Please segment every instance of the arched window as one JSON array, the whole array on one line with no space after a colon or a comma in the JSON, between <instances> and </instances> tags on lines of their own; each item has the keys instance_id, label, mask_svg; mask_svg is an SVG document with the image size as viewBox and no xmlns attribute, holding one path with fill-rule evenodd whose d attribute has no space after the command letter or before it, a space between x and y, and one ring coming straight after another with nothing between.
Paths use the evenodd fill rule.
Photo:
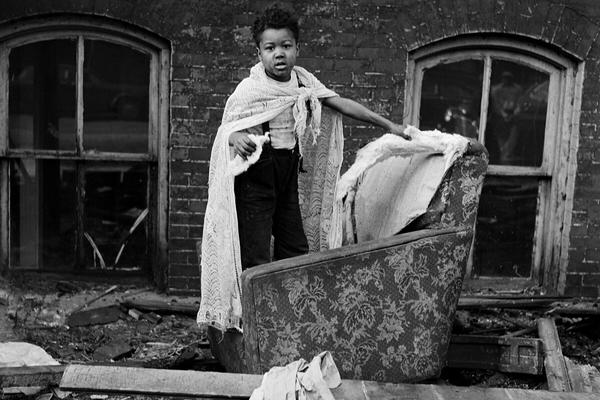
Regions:
<instances>
[{"instance_id":1,"label":"arched window","mask_svg":"<svg viewBox=\"0 0 600 400\"><path fill-rule=\"evenodd\" d=\"M472 259L468 271L468 278L479 278L477 282L471 281L472 286L508 287L515 289L540 284L556 288L557 276L562 248L566 209L565 197L572 194L572 183L567 182L568 169L573 167L574 130L572 125L576 90L575 78L578 72L574 61L543 49L526 45L523 41L463 39L417 50L411 56L409 66L409 87L406 103L407 122L423 129L437 129L479 139L489 151L490 165L484 183L478 214Z\"/></svg>"},{"instance_id":2,"label":"arched window","mask_svg":"<svg viewBox=\"0 0 600 400\"><path fill-rule=\"evenodd\" d=\"M3 262L11 268L27 268L45 270L98 269L137 271L150 270L162 250L156 244L164 239L166 217L160 210L166 190L165 144L167 125L166 96L168 73L168 48L163 42L150 36L102 21L78 19L63 21L59 22L43 21L32 22L19 30L0 30L0 105L0 193L3 211L1 221Z\"/></svg>"}]
</instances>

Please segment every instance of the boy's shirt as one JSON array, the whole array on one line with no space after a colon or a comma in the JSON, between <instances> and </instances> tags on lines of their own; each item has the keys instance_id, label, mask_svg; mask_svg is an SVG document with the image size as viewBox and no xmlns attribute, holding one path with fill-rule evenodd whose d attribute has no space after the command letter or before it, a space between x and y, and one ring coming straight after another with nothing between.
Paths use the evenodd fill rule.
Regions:
<instances>
[{"instance_id":1,"label":"boy's shirt","mask_svg":"<svg viewBox=\"0 0 600 400\"><path fill-rule=\"evenodd\" d=\"M332 223L333 199L342 161L343 145L343 131L340 113L327 109L322 111L319 99L336 96L335 92L328 89L311 73L300 67L294 67L295 84L283 85L275 84L267 77L263 65L259 63L251 69L250 76L241 82L226 103L222 121L214 141L210 159L208 198L201 244L201 302L197 318L198 325L209 324L222 330L233 328L241 331L242 308L241 303L241 262L234 192L233 188L234 178L227 170L233 158L233 152L228 143L229 135L233 132L259 127L265 122L275 120L276 129L279 117L284 119L282 125L287 126L290 108L294 119L293 132L304 160L304 167L308 172L299 175L299 198L304 227L311 252L328 248L327 236ZM304 87L297 87L298 79L303 83Z\"/></svg>"},{"instance_id":2,"label":"boy's shirt","mask_svg":"<svg viewBox=\"0 0 600 400\"><path fill-rule=\"evenodd\" d=\"M270 136L271 147L275 149L293 149L296 144L296 136L294 132L294 127L295 121L293 113L293 107L291 106L284 110L269 122ZM292 71L291 78L289 82L280 82L267 77L269 83L284 88L297 88L299 87L297 75L295 71ZM261 135L264 133L261 125L247 128L246 132L250 134Z\"/></svg>"}]
</instances>

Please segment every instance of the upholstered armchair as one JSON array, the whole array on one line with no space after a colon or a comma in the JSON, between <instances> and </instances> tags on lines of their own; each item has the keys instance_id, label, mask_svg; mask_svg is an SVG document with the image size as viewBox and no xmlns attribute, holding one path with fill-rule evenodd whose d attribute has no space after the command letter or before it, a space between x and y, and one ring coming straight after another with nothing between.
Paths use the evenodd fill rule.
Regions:
<instances>
[{"instance_id":1,"label":"upholstered armchair","mask_svg":"<svg viewBox=\"0 0 600 400\"><path fill-rule=\"evenodd\" d=\"M426 212L397 235L279 261L251 268L242 274L244 344L225 336L220 347L229 349L218 355L222 363L230 370L262 374L275 365L284 365L301 357L307 359L324 350L330 350L343 378L398 382L418 381L438 376L445 362L454 316L471 247L475 220L484 175L487 168L487 152L479 143L472 141L467 152L447 171ZM242 360L235 358L242 352Z\"/></svg>"}]
</instances>

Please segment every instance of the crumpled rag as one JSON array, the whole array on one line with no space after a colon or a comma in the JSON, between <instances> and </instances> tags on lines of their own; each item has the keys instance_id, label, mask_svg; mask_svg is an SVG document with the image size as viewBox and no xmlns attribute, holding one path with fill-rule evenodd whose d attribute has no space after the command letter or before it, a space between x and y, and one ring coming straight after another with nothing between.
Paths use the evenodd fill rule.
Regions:
<instances>
[{"instance_id":1,"label":"crumpled rag","mask_svg":"<svg viewBox=\"0 0 600 400\"><path fill-rule=\"evenodd\" d=\"M329 351L325 351L314 357L309 364L303 359L295 361L283 367L273 367L264 375L261 386L253 391L249 400L335 400L330 389L337 387L341 384L341 379L337 368Z\"/></svg>"}]
</instances>

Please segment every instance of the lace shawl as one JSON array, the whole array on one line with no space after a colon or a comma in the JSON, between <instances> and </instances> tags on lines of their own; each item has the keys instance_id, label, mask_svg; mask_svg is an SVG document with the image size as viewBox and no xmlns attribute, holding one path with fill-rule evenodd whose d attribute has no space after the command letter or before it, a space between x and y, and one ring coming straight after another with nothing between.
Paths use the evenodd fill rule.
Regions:
<instances>
[{"instance_id":1,"label":"lace shawl","mask_svg":"<svg viewBox=\"0 0 600 400\"><path fill-rule=\"evenodd\" d=\"M294 130L297 135L306 173L299 174L299 197L305 232L307 236L310 252L327 248L327 234L330 224L334 194L342 159L343 139L341 115L326 108L321 112L320 98L337 96L335 92L328 89L313 75L301 67L293 67L299 79L306 86L297 88L283 88L270 82L261 63L251 68L250 76L242 81L227 101L222 121L213 144L210 161L208 198L201 245L201 301L196 322L201 325L210 324L221 330L232 328L241 330L242 307L241 302L241 263L237 216L234 193L234 176L228 172L233 155L227 139L231 133L261 124L272 119L288 107L292 106L295 123ZM308 119L308 109L313 117Z\"/></svg>"}]
</instances>

